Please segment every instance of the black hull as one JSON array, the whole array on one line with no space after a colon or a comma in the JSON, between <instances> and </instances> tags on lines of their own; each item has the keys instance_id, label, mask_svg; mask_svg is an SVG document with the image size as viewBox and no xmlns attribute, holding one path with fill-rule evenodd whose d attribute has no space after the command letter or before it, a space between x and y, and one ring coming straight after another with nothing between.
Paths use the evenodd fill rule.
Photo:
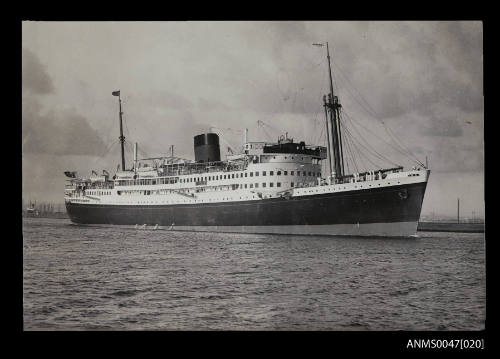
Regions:
<instances>
[{"instance_id":1,"label":"black hull","mask_svg":"<svg viewBox=\"0 0 500 359\"><path fill-rule=\"evenodd\" d=\"M253 226L321 226L328 225L365 224L409 222L418 223L427 182L422 183L335 193L312 195L287 199L279 198L248 201L175 205L118 205L78 204L66 203L67 211L72 222L80 224L146 225L173 226L177 227L188 226L218 227Z\"/></svg>"}]
</instances>

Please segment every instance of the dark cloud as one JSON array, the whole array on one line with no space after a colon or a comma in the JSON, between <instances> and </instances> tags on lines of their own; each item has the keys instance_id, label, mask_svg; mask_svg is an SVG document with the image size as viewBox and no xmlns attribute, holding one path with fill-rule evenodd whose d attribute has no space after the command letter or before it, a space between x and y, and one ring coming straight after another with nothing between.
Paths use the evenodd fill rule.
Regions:
<instances>
[{"instance_id":1,"label":"dark cloud","mask_svg":"<svg viewBox=\"0 0 500 359\"><path fill-rule=\"evenodd\" d=\"M23 123L22 127L23 137L23 153L41 153L59 155L102 155L106 151L106 147L100 136L88 123L86 118L70 110L56 111L50 111L46 114L40 112L37 104L24 101L23 104Z\"/></svg>"},{"instance_id":2,"label":"dark cloud","mask_svg":"<svg viewBox=\"0 0 500 359\"><path fill-rule=\"evenodd\" d=\"M337 41L337 64L342 64L345 76L369 98L381 118L394 118L410 112L417 112L421 114L429 114L429 109L434 103L453 107L468 112L483 111L483 99L482 76L483 69L482 56L482 29L480 24L468 22L410 22L376 23L370 23L370 31L365 42L355 38L350 45L344 41ZM346 51L351 53L359 47L359 52L353 54L350 62L342 53ZM345 91L345 79L341 77L339 82Z\"/></svg>"},{"instance_id":3,"label":"dark cloud","mask_svg":"<svg viewBox=\"0 0 500 359\"><path fill-rule=\"evenodd\" d=\"M25 92L36 95L42 95L54 93L54 87L50 77L46 71L46 67L42 65L36 56L32 51L22 48L22 86L23 92Z\"/></svg>"},{"instance_id":4,"label":"dark cloud","mask_svg":"<svg viewBox=\"0 0 500 359\"><path fill-rule=\"evenodd\" d=\"M101 155L106 147L97 132L90 126L85 117L72 110L60 110L52 109L44 112L40 97L44 95L53 93L54 89L51 78L36 56L30 50L23 50L23 66L22 127L23 153L30 153L64 155Z\"/></svg>"}]
</instances>

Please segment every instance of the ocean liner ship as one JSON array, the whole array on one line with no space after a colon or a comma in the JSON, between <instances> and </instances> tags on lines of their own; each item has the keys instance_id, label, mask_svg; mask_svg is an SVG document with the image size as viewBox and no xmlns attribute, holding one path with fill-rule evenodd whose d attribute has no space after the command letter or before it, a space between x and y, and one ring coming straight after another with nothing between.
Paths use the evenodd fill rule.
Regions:
<instances>
[{"instance_id":1,"label":"ocean liner ship","mask_svg":"<svg viewBox=\"0 0 500 359\"><path fill-rule=\"evenodd\" d=\"M407 170L400 167L368 171L361 173L345 173L341 122L341 107L338 97L334 94L329 50L326 42L330 85L330 93L322 98L326 121L327 147L306 145L303 141L296 142L287 136L280 136L277 142L249 142L246 133L241 153L228 154L225 161L221 160L219 138L217 133L205 133L194 136L194 161L171 156L141 159L137 157L137 143L135 143L133 164L127 169L125 161L120 90L111 93L119 99L121 167L112 178L105 170L100 176L95 172L88 178L77 177L76 172L67 171L68 182L65 189L65 205L71 221L78 224L90 224L152 226L170 230L280 234L405 237L415 235L430 171L424 165ZM326 161L328 170L322 175L322 161Z\"/></svg>"}]
</instances>

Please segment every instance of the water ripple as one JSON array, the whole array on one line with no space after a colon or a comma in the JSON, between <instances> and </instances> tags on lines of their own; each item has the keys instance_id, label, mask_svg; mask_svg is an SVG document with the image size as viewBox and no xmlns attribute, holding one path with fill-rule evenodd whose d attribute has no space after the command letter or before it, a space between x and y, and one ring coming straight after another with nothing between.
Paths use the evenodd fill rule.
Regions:
<instances>
[{"instance_id":1,"label":"water ripple","mask_svg":"<svg viewBox=\"0 0 500 359\"><path fill-rule=\"evenodd\" d=\"M422 233L418 238L408 240L233 234L145 231L119 227L91 226L76 226L65 220L25 219L23 225L23 284L24 326L26 330L476 330L484 328L485 312L485 258L483 234Z\"/></svg>"}]
</instances>

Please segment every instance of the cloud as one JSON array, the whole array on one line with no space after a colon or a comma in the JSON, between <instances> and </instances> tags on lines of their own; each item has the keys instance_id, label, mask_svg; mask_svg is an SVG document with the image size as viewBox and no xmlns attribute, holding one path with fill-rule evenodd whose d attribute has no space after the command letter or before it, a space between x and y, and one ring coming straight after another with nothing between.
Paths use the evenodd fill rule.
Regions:
<instances>
[{"instance_id":1,"label":"cloud","mask_svg":"<svg viewBox=\"0 0 500 359\"><path fill-rule=\"evenodd\" d=\"M32 51L22 48L22 85L23 93L26 92L35 95L42 95L54 93L54 87L51 79L46 70L45 66L42 65L36 56Z\"/></svg>"},{"instance_id":2,"label":"cloud","mask_svg":"<svg viewBox=\"0 0 500 359\"><path fill-rule=\"evenodd\" d=\"M382 118L393 118L409 112L416 111L422 114L428 114L429 106L436 103L445 104L469 112L482 111L483 100L482 75L483 71L482 54L482 27L480 23L468 22L370 22L369 31L362 37L351 36L356 33L340 35L336 42L336 55L333 59L334 72L343 72L337 78L345 94L346 78L366 97ZM351 42L346 41L351 37Z\"/></svg>"},{"instance_id":3,"label":"cloud","mask_svg":"<svg viewBox=\"0 0 500 359\"><path fill-rule=\"evenodd\" d=\"M50 111L45 114L38 111L39 107L36 103L23 102L23 122L22 126L23 138L23 153L41 153L57 155L101 155L106 151L106 147L97 132L88 123L86 118L69 110Z\"/></svg>"},{"instance_id":4,"label":"cloud","mask_svg":"<svg viewBox=\"0 0 500 359\"><path fill-rule=\"evenodd\" d=\"M51 78L45 68L33 52L23 49L23 72L22 83L23 87L22 102L22 137L23 153L31 153L61 155L101 155L107 149L97 131L92 128L85 117L79 114L73 109L66 109L52 108L44 111L43 104L43 96L55 93L54 86Z\"/></svg>"},{"instance_id":5,"label":"cloud","mask_svg":"<svg viewBox=\"0 0 500 359\"><path fill-rule=\"evenodd\" d=\"M458 137L462 136L463 132L461 125L458 119L454 117L444 118L438 118L437 116L433 116L428 124L421 130L421 134L429 136L439 136L454 137Z\"/></svg>"}]
</instances>

